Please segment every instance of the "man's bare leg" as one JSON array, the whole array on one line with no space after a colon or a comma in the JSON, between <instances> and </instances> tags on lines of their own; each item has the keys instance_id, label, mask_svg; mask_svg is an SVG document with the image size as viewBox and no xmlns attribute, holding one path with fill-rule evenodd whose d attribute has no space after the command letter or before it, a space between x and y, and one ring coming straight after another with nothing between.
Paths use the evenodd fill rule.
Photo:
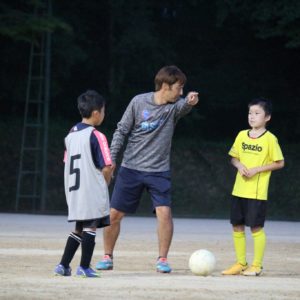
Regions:
<instances>
[{"instance_id":1,"label":"man's bare leg","mask_svg":"<svg viewBox=\"0 0 300 300\"><path fill-rule=\"evenodd\" d=\"M104 249L104 253L112 255L117 240L120 232L120 225L121 221L125 214L125 213L119 211L113 208L111 208L110 213L110 221L111 225L104 228L103 233Z\"/></svg>"},{"instance_id":2,"label":"man's bare leg","mask_svg":"<svg viewBox=\"0 0 300 300\"><path fill-rule=\"evenodd\" d=\"M162 257L167 258L173 235L173 222L172 217L171 208L166 206L159 206L161 207L156 207L156 213L158 222L158 226L157 233L158 231L159 251L159 256Z\"/></svg>"},{"instance_id":3,"label":"man's bare leg","mask_svg":"<svg viewBox=\"0 0 300 300\"><path fill-rule=\"evenodd\" d=\"M115 209L111 208L110 213L110 221L111 225L104 228L103 232L104 250L104 256L102 260L96 264L96 269L101 270L111 270L113 267L113 263L112 261L114 248L120 232L120 225L121 221L125 214L125 213L119 211Z\"/></svg>"}]
</instances>

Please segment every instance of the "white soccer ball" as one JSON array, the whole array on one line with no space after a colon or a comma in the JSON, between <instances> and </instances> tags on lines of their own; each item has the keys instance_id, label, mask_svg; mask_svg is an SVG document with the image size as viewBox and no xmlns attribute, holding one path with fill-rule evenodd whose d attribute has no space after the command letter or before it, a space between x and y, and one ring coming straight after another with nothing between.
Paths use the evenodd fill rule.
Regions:
<instances>
[{"instance_id":1,"label":"white soccer ball","mask_svg":"<svg viewBox=\"0 0 300 300\"><path fill-rule=\"evenodd\" d=\"M209 251L204 249L201 249L196 251L190 256L189 263L189 267L192 273L196 275L202 276L206 276L210 275L213 271L215 267L216 263L216 259L213 253Z\"/></svg>"}]
</instances>

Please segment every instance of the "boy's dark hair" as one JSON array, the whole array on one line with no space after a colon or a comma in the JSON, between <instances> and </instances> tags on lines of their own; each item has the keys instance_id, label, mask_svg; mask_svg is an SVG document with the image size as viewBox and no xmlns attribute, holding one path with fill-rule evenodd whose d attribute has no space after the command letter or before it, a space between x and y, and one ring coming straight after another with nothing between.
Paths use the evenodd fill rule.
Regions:
<instances>
[{"instance_id":1,"label":"boy's dark hair","mask_svg":"<svg viewBox=\"0 0 300 300\"><path fill-rule=\"evenodd\" d=\"M249 108L254 105L258 105L262 107L265 112L266 116L270 116L272 113L272 102L268 99L260 97L252 100L251 101L248 105L248 109Z\"/></svg>"},{"instance_id":2,"label":"boy's dark hair","mask_svg":"<svg viewBox=\"0 0 300 300\"><path fill-rule=\"evenodd\" d=\"M94 90L87 90L86 92L82 94L77 98L78 108L80 113L83 118L87 118L91 117L93 111L96 110L101 111L102 108L105 104L105 99L99 94Z\"/></svg>"},{"instance_id":3,"label":"boy's dark hair","mask_svg":"<svg viewBox=\"0 0 300 300\"><path fill-rule=\"evenodd\" d=\"M177 67L173 65L171 66L166 66L160 69L156 75L154 80L155 86L155 91L159 91L161 88L163 83L168 83L166 84L171 85L179 81L180 84L184 85L186 82L186 75Z\"/></svg>"}]
</instances>

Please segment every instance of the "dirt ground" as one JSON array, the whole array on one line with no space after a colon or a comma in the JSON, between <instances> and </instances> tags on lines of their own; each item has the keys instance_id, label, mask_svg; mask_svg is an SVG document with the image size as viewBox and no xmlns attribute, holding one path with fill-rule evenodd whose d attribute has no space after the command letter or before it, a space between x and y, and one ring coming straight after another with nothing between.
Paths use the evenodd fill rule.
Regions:
<instances>
[{"instance_id":1,"label":"dirt ground","mask_svg":"<svg viewBox=\"0 0 300 300\"><path fill-rule=\"evenodd\" d=\"M67 236L73 227L73 223L67 223L65 216L46 216L42 215L2 214L0 216L0 299L135 299L253 299L300 299L300 222L274 222L270 221L266 222L267 246L264 263L264 273L261 277L223 276L219 272L235 261L231 236L231 227L227 220L197 219L174 219L175 231L169 257L173 270L172 274L160 274L155 272L155 262L157 254L156 218L126 217L122 224L122 230L115 252L115 270L102 272L102 278L90 279L72 277L59 277L53 275L53 268L60 260ZM193 275L188 268L188 257L197 249L208 249L215 254L217 261L216 269L211 276L203 277ZM102 233L100 229L96 238L97 242L92 262L94 266L103 254ZM252 261L253 245L250 233L247 230L247 248L248 262ZM75 271L80 258L80 249L72 262L73 271Z\"/></svg>"}]
</instances>

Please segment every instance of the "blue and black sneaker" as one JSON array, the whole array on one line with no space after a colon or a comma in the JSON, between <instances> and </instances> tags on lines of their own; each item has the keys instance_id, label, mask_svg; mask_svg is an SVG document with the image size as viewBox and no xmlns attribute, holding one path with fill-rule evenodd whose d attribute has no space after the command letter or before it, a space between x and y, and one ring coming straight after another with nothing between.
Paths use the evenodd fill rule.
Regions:
<instances>
[{"instance_id":1,"label":"blue and black sneaker","mask_svg":"<svg viewBox=\"0 0 300 300\"><path fill-rule=\"evenodd\" d=\"M77 268L76 275L77 276L85 278L99 278L100 276L100 274L95 271L91 268L86 268L86 269L80 266Z\"/></svg>"},{"instance_id":2,"label":"blue and black sneaker","mask_svg":"<svg viewBox=\"0 0 300 300\"><path fill-rule=\"evenodd\" d=\"M64 276L71 276L71 267L66 268L66 266L65 268L62 264L58 264L55 268L54 271L55 275Z\"/></svg>"}]
</instances>

